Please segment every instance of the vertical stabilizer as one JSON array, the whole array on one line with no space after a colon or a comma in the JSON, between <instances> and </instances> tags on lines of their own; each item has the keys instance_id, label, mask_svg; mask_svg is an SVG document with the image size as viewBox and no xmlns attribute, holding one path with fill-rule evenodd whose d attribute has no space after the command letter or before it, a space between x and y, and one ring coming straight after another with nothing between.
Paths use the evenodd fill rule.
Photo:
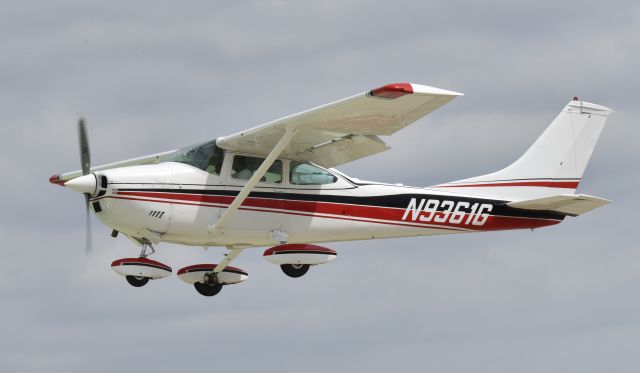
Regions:
<instances>
[{"instance_id":1,"label":"vertical stabilizer","mask_svg":"<svg viewBox=\"0 0 640 373\"><path fill-rule=\"evenodd\" d=\"M612 110L606 107L582 101L575 98L562 111L529 149L516 161L502 170L489 174L435 186L435 188L446 188L452 191L470 193L508 200L522 200L552 196L560 194L574 194L606 121Z\"/></svg>"}]
</instances>

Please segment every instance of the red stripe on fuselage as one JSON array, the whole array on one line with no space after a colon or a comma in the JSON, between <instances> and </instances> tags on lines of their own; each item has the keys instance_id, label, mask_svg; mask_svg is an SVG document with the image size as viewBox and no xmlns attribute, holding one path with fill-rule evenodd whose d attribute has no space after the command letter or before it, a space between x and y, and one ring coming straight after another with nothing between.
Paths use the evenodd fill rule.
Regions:
<instances>
[{"instance_id":1,"label":"red stripe on fuselage","mask_svg":"<svg viewBox=\"0 0 640 373\"><path fill-rule=\"evenodd\" d=\"M519 187L543 187L554 188L575 189L579 186L579 181L524 181L520 182L506 182L496 183L492 182L488 183L468 184L463 184L455 185L457 184L440 185L434 187L439 188L480 187L510 187L514 186Z\"/></svg>"},{"instance_id":2,"label":"red stripe on fuselage","mask_svg":"<svg viewBox=\"0 0 640 373\"><path fill-rule=\"evenodd\" d=\"M494 230L537 228L557 224L562 220L510 216L490 215L482 226L461 223L457 224L406 220L402 219L407 209L403 208L358 205L312 201L304 201L249 197L242 204L242 210L263 211L258 208L278 210L273 212L288 214L377 223L426 228L485 231ZM166 201L171 203L200 205L204 203L214 204L218 206L210 206L225 208L234 200L234 196L224 196L178 193L154 192L135 192L123 191L118 193L120 199L126 196L159 199L151 202L161 202ZM436 212L434 218L443 217L445 212ZM465 214L461 222L466 222L469 214ZM382 222L374 220L383 220Z\"/></svg>"},{"instance_id":3,"label":"red stripe on fuselage","mask_svg":"<svg viewBox=\"0 0 640 373\"><path fill-rule=\"evenodd\" d=\"M324 218L340 220L345 220L363 222L381 224L400 226L449 230L469 231L469 229L459 229L451 227L445 227L426 226L423 224L399 223L371 220L373 219L361 219L349 217L328 216L310 213L296 212L281 210L267 210L255 208L241 207L240 210L249 211L275 213L300 216ZM229 205L221 205L186 202L180 202L173 200L158 200L143 198L138 198L118 196L104 196L91 201L108 198L148 202L183 205L209 207L225 208Z\"/></svg>"}]
</instances>

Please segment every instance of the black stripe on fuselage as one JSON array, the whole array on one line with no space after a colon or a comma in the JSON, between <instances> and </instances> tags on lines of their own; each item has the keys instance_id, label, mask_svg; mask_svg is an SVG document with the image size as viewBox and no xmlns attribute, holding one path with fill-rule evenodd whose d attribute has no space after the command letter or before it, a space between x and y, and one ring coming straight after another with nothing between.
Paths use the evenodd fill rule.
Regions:
<instances>
[{"instance_id":1,"label":"black stripe on fuselage","mask_svg":"<svg viewBox=\"0 0 640 373\"><path fill-rule=\"evenodd\" d=\"M484 203L494 205L490 215L562 220L565 215L549 211L526 210L513 208L506 205L508 201L468 197L464 196L455 196L432 194L401 194L366 196L352 196L311 193L297 193L275 192L255 191L250 193L249 197L260 198L315 202L340 203L355 205L406 209L413 197L418 201L432 199L442 201L446 200L456 203L464 201L471 204L478 203ZM203 189L145 188L125 188L117 190L124 192L151 192L225 196L236 197L239 191ZM438 211L446 211L441 202Z\"/></svg>"}]
</instances>

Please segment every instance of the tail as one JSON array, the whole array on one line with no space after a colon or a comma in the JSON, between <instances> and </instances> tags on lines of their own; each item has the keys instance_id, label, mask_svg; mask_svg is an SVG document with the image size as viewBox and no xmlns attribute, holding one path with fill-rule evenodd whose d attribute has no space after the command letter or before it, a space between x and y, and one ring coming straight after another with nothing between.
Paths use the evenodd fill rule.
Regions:
<instances>
[{"instance_id":1,"label":"tail","mask_svg":"<svg viewBox=\"0 0 640 373\"><path fill-rule=\"evenodd\" d=\"M606 107L581 101L576 97L562 111L529 149L515 162L502 170L489 174L457 181L435 186L435 188L445 188L451 191L481 195L488 197L512 201L521 201L574 193L578 186L584 171L607 119L613 111Z\"/></svg>"}]
</instances>

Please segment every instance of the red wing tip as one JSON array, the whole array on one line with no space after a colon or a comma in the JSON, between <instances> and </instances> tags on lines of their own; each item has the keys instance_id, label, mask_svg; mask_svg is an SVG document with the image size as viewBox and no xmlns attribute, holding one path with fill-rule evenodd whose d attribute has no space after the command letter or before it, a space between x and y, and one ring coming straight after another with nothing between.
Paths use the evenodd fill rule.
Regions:
<instances>
[{"instance_id":1,"label":"red wing tip","mask_svg":"<svg viewBox=\"0 0 640 373\"><path fill-rule=\"evenodd\" d=\"M407 83L393 83L371 90L369 93L370 96L386 98L393 99L406 95L414 93L413 88L411 84Z\"/></svg>"},{"instance_id":2,"label":"red wing tip","mask_svg":"<svg viewBox=\"0 0 640 373\"><path fill-rule=\"evenodd\" d=\"M49 178L49 181L50 183L62 186L64 186L64 181L60 180L60 176L59 174L55 174Z\"/></svg>"}]
</instances>

